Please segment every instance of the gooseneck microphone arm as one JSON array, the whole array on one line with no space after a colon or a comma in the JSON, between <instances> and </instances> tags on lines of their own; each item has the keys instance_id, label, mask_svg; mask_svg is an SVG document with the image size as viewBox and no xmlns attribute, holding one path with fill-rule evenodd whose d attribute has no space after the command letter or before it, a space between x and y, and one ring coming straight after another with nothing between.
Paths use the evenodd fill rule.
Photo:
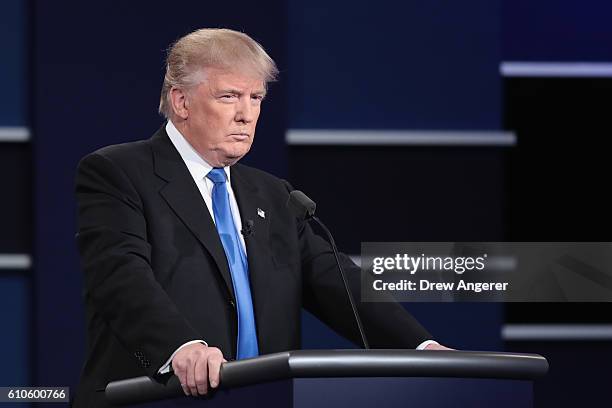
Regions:
<instances>
[{"instance_id":1,"label":"gooseneck microphone arm","mask_svg":"<svg viewBox=\"0 0 612 408\"><path fill-rule=\"evenodd\" d=\"M312 220L316 222L326 234L332 248L335 258L349 301L362 341L364 349L370 349L369 344L365 335L360 317L355 304L353 296L339 258L337 247L330 231L319 218L314 215L316 204L302 192L298 190L295 190L290 193L287 205L291 208L298 217L306 221Z\"/></svg>"},{"instance_id":2,"label":"gooseneck microphone arm","mask_svg":"<svg viewBox=\"0 0 612 408\"><path fill-rule=\"evenodd\" d=\"M338 268L344 284L351 307L354 315L364 348L365 349L370 349L369 344L365 335L360 317L356 308L355 302L345 274L340 261L338 251L335 242L331 233L326 226L322 223L318 217L314 216L310 218L305 219L308 220L310 219L316 222L323 230L326 234L332 247Z\"/></svg>"}]
</instances>

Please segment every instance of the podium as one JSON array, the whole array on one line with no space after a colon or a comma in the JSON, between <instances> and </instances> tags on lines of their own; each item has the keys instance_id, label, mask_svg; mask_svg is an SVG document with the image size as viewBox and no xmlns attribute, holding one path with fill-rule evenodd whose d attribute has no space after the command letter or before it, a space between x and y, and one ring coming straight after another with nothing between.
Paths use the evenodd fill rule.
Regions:
<instances>
[{"instance_id":1,"label":"podium","mask_svg":"<svg viewBox=\"0 0 612 408\"><path fill-rule=\"evenodd\" d=\"M533 407L533 381L548 372L548 362L544 357L534 354L456 351L378 350L304 350L276 353L245 360L224 363L221 368L221 383L219 388L202 397L185 397L176 376L167 376L163 383L147 377L138 377L109 383L104 391L108 402L114 405L144 408L205 407L253 407L262 406L274 408L337 407L412 407L423 408L456 407Z\"/></svg>"}]
</instances>

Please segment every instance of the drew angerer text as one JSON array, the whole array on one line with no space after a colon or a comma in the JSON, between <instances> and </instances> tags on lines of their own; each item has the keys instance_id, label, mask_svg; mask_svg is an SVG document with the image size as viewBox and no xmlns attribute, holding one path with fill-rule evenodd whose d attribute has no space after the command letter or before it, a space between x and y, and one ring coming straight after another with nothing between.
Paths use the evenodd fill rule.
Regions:
<instances>
[{"instance_id":1,"label":"drew angerer text","mask_svg":"<svg viewBox=\"0 0 612 408\"><path fill-rule=\"evenodd\" d=\"M417 282L409 280L403 279L395 282L385 282L381 280L375 280L373 283L373 289L376 291L469 291L479 293L489 291L507 291L508 282L465 282L463 279L458 282L432 282L425 279L421 279Z\"/></svg>"}]
</instances>

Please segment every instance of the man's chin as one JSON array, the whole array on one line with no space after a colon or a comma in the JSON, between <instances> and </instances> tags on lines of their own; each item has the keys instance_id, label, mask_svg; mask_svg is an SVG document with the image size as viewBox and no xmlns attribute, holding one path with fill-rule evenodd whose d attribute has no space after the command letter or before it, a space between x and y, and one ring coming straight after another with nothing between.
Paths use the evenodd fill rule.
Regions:
<instances>
[{"instance_id":1,"label":"man's chin","mask_svg":"<svg viewBox=\"0 0 612 408\"><path fill-rule=\"evenodd\" d=\"M238 160L229 160L229 159L222 162L222 167L226 167L231 166L238 162Z\"/></svg>"},{"instance_id":2,"label":"man's chin","mask_svg":"<svg viewBox=\"0 0 612 408\"><path fill-rule=\"evenodd\" d=\"M215 153L215 160L216 164L213 165L217 166L222 165L223 167L230 166L236 163L246 155L250 151L250 146L246 149L229 149L227 150L217 149Z\"/></svg>"},{"instance_id":3,"label":"man's chin","mask_svg":"<svg viewBox=\"0 0 612 408\"><path fill-rule=\"evenodd\" d=\"M238 156L225 156L221 161L224 167L233 165L237 163L244 155L240 155Z\"/></svg>"}]
</instances>

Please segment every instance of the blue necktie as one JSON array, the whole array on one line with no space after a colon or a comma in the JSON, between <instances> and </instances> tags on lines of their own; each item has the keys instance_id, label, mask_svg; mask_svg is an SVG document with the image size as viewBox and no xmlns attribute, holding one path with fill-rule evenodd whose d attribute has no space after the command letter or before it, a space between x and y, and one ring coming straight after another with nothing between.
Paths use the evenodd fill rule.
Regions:
<instances>
[{"instance_id":1,"label":"blue necktie","mask_svg":"<svg viewBox=\"0 0 612 408\"><path fill-rule=\"evenodd\" d=\"M245 252L242 247L232 215L227 187L225 170L221 168L214 168L206 175L214 184L212 192L213 211L216 225L227 259L231 273L238 313L238 336L237 359L243 359L258 356L258 348L253 307L248 274L248 265Z\"/></svg>"}]
</instances>

